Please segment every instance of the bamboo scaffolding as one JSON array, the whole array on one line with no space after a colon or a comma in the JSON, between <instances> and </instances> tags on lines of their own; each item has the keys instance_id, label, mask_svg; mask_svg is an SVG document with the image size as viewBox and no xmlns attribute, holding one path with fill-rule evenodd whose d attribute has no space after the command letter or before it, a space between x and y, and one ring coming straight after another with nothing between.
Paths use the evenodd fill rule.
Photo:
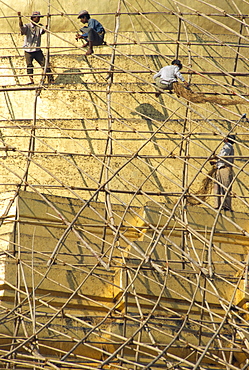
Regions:
<instances>
[{"instance_id":1,"label":"bamboo scaffolding","mask_svg":"<svg viewBox=\"0 0 249 370\"><path fill-rule=\"evenodd\" d=\"M216 210L209 203L201 202L205 209L214 213L214 220L210 228L193 227L190 222L186 201L189 196L196 197L190 189L199 175L205 174L205 167L213 153L218 150L223 136L236 130L236 137L247 137L249 133L247 121L242 121L242 114L217 105L216 113L209 107L199 111L196 104L173 96L170 100L184 109L167 107L164 102L153 99L152 85L143 77L155 71L150 67L149 54L166 60L172 56L163 56L151 48L151 43L140 39L140 35L135 26L134 16L150 23L165 39L167 35L151 21L150 16L159 14L178 20L177 39L154 41L155 46L165 45L175 46L175 56L180 58L186 50L189 70L182 72L191 79L198 74L207 84L196 84L197 88L206 88L205 94L216 95L211 86L222 87L222 95L239 96L246 102L247 94L235 89L235 84L247 90L246 73L237 71L238 63L242 58L247 61L248 35L243 35L248 15L241 13L237 5L232 13L225 12L217 6L212 6L214 12L201 13L174 0L177 10L157 9L162 4L153 0L156 11L151 12L141 11L127 1L119 2L116 13L108 12L100 15L115 15L116 26L113 32L114 42L108 44L108 58L94 53L93 58L104 65L98 70L84 69L71 75L101 75L108 72L109 80L105 88L96 88L95 82L78 91L99 96L103 105L86 98L86 102L91 103L97 111L105 114L106 118L78 117L88 124L80 129L60 127L59 121L43 118L43 124L38 120L37 101L41 93L60 91L59 101L67 106L72 115L78 113L63 96L70 88L58 89L41 84L31 87L6 86L0 90L4 93L35 90L33 120L10 120L2 117L0 130L9 130L0 149L9 159L2 161L2 168L14 177L13 181L2 181L1 186L13 186L14 195L7 205L0 221L0 225L14 224L15 238L10 243L13 249L2 253L12 264L16 264L16 284L6 281L7 291L13 291L14 297L12 309L6 309L4 299L1 303L1 322L10 322L15 325L11 335L1 334L0 339L10 340L8 348L0 347L0 359L6 368L41 368L108 369L147 369L154 368L209 369L239 369L234 360L236 354L249 358L247 307L240 302L234 303L238 291L247 299L247 288L242 284L248 275L248 259L240 260L220 248L220 238L237 238L233 245L246 245L249 235L233 218ZM14 218L9 213L21 189L32 190L54 215L53 218L24 217L17 212ZM34 229L30 246L23 244L21 229L23 225L58 229L59 235L53 250L39 250ZM68 166L81 172L86 181L84 185L74 186L66 182L38 160L37 156L45 156L53 164L53 157L60 158ZM230 73L218 67L205 56L191 50L193 46L219 46L234 53L234 65ZM147 97L149 103L168 111L168 118L160 121L146 113L136 111L117 99L115 95ZM62 210L45 195L61 189L69 196L82 203L72 219L68 220ZM97 296L82 293L82 287L90 282L92 277L119 292L110 303ZM220 35L212 35L187 17L202 17L237 37L236 43L222 41ZM249 175L247 167L249 156L239 153L248 149L247 143L237 140L236 145L239 154L234 155L236 174L233 181ZM73 289L50 275L59 268L80 273L82 278ZM79 261L69 262L68 257L80 257L82 253L66 252L63 247L71 233L85 252L84 256L94 259L86 263ZM151 222L132 205L140 198L158 208L158 222ZM80 141L81 135L98 132L106 144L102 152L89 151L88 143ZM137 185L123 175L122 170L128 166L136 170L145 165L148 171ZM118 90L113 79L120 75L135 77L139 92L126 86ZM63 324L56 325L57 318L88 329L77 338L64 331ZM124 42L117 41L120 35L119 24L124 16L129 18L133 35ZM151 190L145 185L153 183L153 176L158 176L174 186L175 191ZM101 167L98 179L92 175L76 161L81 158L85 160L90 158ZM70 20L76 14L66 14L59 0L56 8L47 1L49 18L63 16ZM140 293L137 283L141 278L156 287L156 295ZM167 282L173 277L192 288L193 295L189 296ZM191 41L188 26L194 27L209 40L203 43ZM137 45L144 61L137 61L135 55L126 54L121 47L127 45ZM182 178L166 172L169 159L183 168ZM217 278L233 290L229 298L221 296L215 284ZM196 57L208 62L212 70L200 72L192 66ZM15 140L27 137L29 141L27 148L8 144L13 128ZM75 150L58 150L54 143L58 136L67 143L73 143ZM100 222L83 223L80 218L88 208ZM58 342L68 344L67 349L57 348L55 339L41 336L47 330L59 337ZM139 143L135 151L117 134L133 134L129 140L135 140ZM137 115L136 119L115 116L121 106ZM113 271L123 271L125 284L120 285L110 277ZM31 165L50 179L51 183L33 178ZM123 330L110 332L108 328L110 319L123 323ZM64 299L59 300L56 291L42 289L44 280L55 285ZM248 208L248 194L232 194L240 204ZM237 23L239 32L220 22L225 16ZM219 220L228 222L234 231L220 230L215 226ZM163 196L176 199L171 210L158 199ZM16 157L25 162L25 167L14 168L8 160ZM207 137L212 139L217 135L215 150L211 150L204 142ZM153 145L159 153L139 154L148 144ZM92 313L83 314L86 306L96 309L96 323L90 320ZM104 212L99 211L94 202L104 194ZM65 39L48 31L47 54L59 49L49 43L49 34ZM132 233L138 235L145 244L144 249L130 238ZM119 58L125 58L133 64L131 69L122 68ZM166 289L183 306L177 308L172 304L173 298L165 297ZM14 72L3 77L27 77L16 67ZM134 121L142 123L151 121L148 130L138 128ZM83 347L98 354L95 358L78 350ZM190 155L192 146L202 150L202 155ZM140 222L136 225L125 219L128 214ZM47 264L44 273L39 268L39 258ZM219 76L232 80L225 85L215 77ZM161 138L174 141L169 150ZM198 335L197 343L187 339L187 335ZM120 179L120 188L113 187L112 179ZM165 249L165 260L161 255L156 259L156 252ZM116 211L115 202L123 207L122 215ZM171 123L179 123L179 133L172 129ZM32 287L28 286L28 270L32 276ZM90 242L91 238L100 246L99 250ZM197 174L191 179L189 173L194 170ZM68 43L73 51L80 49ZM181 243L176 242L175 236L180 236ZM235 273L227 273L227 265ZM107 123L106 127L100 127L99 122ZM208 302L209 296L218 303ZM204 1L198 0L200 4L211 5ZM176 320L175 330L170 329ZM48 130L46 135L38 130ZM58 76L68 75L59 71ZM224 119L231 112L230 120ZM85 200L81 192L88 194ZM217 266L225 266L222 272ZM240 365L246 370L247 363ZM78 133L75 138L70 131ZM62 47L60 52L70 49ZM231 125L225 128L222 123ZM115 164L119 158L122 162Z\"/></svg>"}]
</instances>

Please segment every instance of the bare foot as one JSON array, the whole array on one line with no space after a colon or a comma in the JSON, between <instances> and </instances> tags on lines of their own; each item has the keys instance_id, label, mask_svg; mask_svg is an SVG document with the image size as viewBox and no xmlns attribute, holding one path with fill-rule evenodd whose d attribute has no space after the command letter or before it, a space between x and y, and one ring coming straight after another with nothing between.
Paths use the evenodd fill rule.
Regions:
<instances>
[{"instance_id":1,"label":"bare foot","mask_svg":"<svg viewBox=\"0 0 249 370\"><path fill-rule=\"evenodd\" d=\"M89 48L86 53L85 55L89 55L93 54L93 49L91 49Z\"/></svg>"}]
</instances>

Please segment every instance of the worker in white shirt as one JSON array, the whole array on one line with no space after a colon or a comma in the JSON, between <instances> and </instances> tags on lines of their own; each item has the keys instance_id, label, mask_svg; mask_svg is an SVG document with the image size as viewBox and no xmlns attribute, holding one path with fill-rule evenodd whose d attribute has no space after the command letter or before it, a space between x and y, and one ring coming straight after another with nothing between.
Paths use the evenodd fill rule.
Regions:
<instances>
[{"instance_id":1,"label":"worker in white shirt","mask_svg":"<svg viewBox=\"0 0 249 370\"><path fill-rule=\"evenodd\" d=\"M21 12L18 12L19 21L19 25L22 35L25 35L24 48L27 67L27 73L30 78L30 84L34 84L33 73L33 60L35 60L39 63L42 68L44 68L46 63L45 58L40 46L41 44L41 37L46 31L47 26L43 28L43 25L39 23L41 18L43 17L39 11L34 11L31 16L31 22L23 25L22 19ZM53 75L49 66L48 65L45 72L49 83L53 83L54 79Z\"/></svg>"},{"instance_id":2,"label":"worker in white shirt","mask_svg":"<svg viewBox=\"0 0 249 370\"><path fill-rule=\"evenodd\" d=\"M173 60L171 65L166 66L160 69L153 77L155 81L157 87L158 87L163 90L169 90L170 93L172 93L173 85L176 81L177 82L178 78L182 81L187 88L189 88L189 85L185 80L180 72L182 68L182 64L181 64L180 60L176 59L174 60ZM156 96L157 98L161 93L162 92L158 92L157 91Z\"/></svg>"}]
</instances>

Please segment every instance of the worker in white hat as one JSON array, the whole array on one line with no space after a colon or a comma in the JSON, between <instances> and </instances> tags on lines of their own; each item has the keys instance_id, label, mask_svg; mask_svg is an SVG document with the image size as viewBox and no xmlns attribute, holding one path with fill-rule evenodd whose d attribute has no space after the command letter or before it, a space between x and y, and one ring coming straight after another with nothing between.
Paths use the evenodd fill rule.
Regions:
<instances>
[{"instance_id":1,"label":"worker in white hat","mask_svg":"<svg viewBox=\"0 0 249 370\"><path fill-rule=\"evenodd\" d=\"M34 82L33 74L34 72L33 60L35 60L39 63L41 67L45 68L45 58L43 53L40 47L41 43L41 35L45 34L45 29L42 24L39 23L41 18L43 17L39 11L34 11L31 16L31 22L23 25L22 19L21 12L18 12L19 20L19 25L22 35L25 35L24 46L26 65L27 63L27 73L30 78L30 83L33 84ZM48 78L48 82L53 83L54 79L50 69L48 66L45 72Z\"/></svg>"}]
</instances>

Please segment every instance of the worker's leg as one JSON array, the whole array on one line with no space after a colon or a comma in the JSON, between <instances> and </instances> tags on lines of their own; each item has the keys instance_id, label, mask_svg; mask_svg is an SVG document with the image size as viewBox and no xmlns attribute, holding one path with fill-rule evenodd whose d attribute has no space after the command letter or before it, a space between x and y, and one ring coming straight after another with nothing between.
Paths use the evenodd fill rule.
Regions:
<instances>
[{"instance_id":1,"label":"worker's leg","mask_svg":"<svg viewBox=\"0 0 249 370\"><path fill-rule=\"evenodd\" d=\"M222 183L221 182L220 170L218 169L217 169L214 177L213 190L213 194L216 195L217 195L214 199L214 208L217 209L220 207L221 201L221 185L218 183Z\"/></svg>"},{"instance_id":2,"label":"worker's leg","mask_svg":"<svg viewBox=\"0 0 249 370\"><path fill-rule=\"evenodd\" d=\"M33 53L30 53L25 51L25 57L27 68L27 73L29 76L30 80L32 84L34 83L33 76Z\"/></svg>"},{"instance_id":3,"label":"worker's leg","mask_svg":"<svg viewBox=\"0 0 249 370\"><path fill-rule=\"evenodd\" d=\"M173 84L172 83L168 84L161 83L160 78L161 77L156 77L155 82L156 86L158 87L162 90L166 90L170 92L171 92L172 88L173 88ZM161 93L162 92L158 91L156 93L156 97L159 97Z\"/></svg>"},{"instance_id":4,"label":"worker's leg","mask_svg":"<svg viewBox=\"0 0 249 370\"><path fill-rule=\"evenodd\" d=\"M88 51L87 49L86 55L91 55L93 52L93 46L98 46L103 44L104 38L104 33L103 35L99 35L93 28L88 28Z\"/></svg>"},{"instance_id":5,"label":"worker's leg","mask_svg":"<svg viewBox=\"0 0 249 370\"><path fill-rule=\"evenodd\" d=\"M82 40L84 40L86 43L81 46L83 47L87 47L89 45L88 38L88 32L90 28L85 26L80 29L81 35L83 37Z\"/></svg>"},{"instance_id":6,"label":"worker's leg","mask_svg":"<svg viewBox=\"0 0 249 370\"><path fill-rule=\"evenodd\" d=\"M88 46L88 50L87 50L85 55L89 55L93 54L94 50L93 52L93 45L92 41L88 41L88 44L85 46Z\"/></svg>"},{"instance_id":7,"label":"worker's leg","mask_svg":"<svg viewBox=\"0 0 249 370\"><path fill-rule=\"evenodd\" d=\"M88 39L90 43L91 41L92 45L93 46L98 46L103 44L104 38L104 33L101 35L92 28L89 28L88 33Z\"/></svg>"},{"instance_id":8,"label":"worker's leg","mask_svg":"<svg viewBox=\"0 0 249 370\"><path fill-rule=\"evenodd\" d=\"M224 196L227 191L227 189L230 185L232 181L233 177L233 172L231 167L223 167L225 168L221 168L220 171L221 182L223 186L221 188L221 192ZM231 188L229 188L229 192L228 193L225 197L224 199L223 208L227 209L231 209Z\"/></svg>"},{"instance_id":9,"label":"worker's leg","mask_svg":"<svg viewBox=\"0 0 249 370\"><path fill-rule=\"evenodd\" d=\"M39 63L42 68L46 67L45 66L46 61L43 53L42 50L39 50L35 52L35 60ZM49 66L46 69L45 73L46 73L48 78L48 82L53 82L54 80L54 76L53 78L52 72Z\"/></svg>"},{"instance_id":10,"label":"worker's leg","mask_svg":"<svg viewBox=\"0 0 249 370\"><path fill-rule=\"evenodd\" d=\"M169 84L161 83L160 79L161 81L160 77L156 77L155 82L156 86L163 90L171 90L172 88L172 84Z\"/></svg>"}]
</instances>

